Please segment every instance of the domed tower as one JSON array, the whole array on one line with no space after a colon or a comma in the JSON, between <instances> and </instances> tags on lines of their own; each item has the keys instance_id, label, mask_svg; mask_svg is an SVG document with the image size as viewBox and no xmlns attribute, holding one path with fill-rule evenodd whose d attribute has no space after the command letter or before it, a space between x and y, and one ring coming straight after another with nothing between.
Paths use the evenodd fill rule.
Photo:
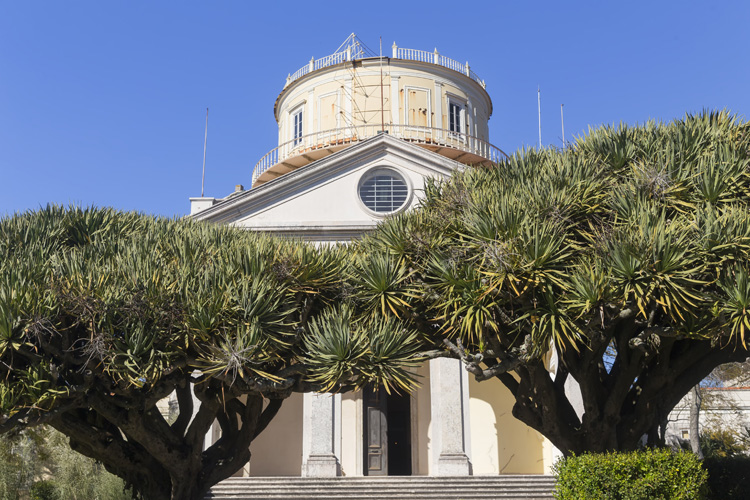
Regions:
<instances>
[{"instance_id":1,"label":"domed tower","mask_svg":"<svg viewBox=\"0 0 750 500\"><path fill-rule=\"evenodd\" d=\"M333 54L318 59L314 58L288 77L274 105L274 114L278 127L278 145L257 161L252 172L252 189L245 191L241 186L227 198L191 198L193 218L240 225L248 228L320 241L347 241L374 227L383 217L411 207L419 200L426 177L445 177L467 165L490 165L500 160L504 153L489 143L488 121L492 113L492 103L483 81L469 66L434 51L425 51L391 46L391 57L379 57L352 33Z\"/></svg>"},{"instance_id":2,"label":"domed tower","mask_svg":"<svg viewBox=\"0 0 750 500\"><path fill-rule=\"evenodd\" d=\"M492 103L483 80L465 64L440 54L436 48L433 52L398 47L394 41L391 57L379 57L370 51L352 34L336 52L319 60L312 59L306 65L287 77L286 83L274 106L274 113L279 129L279 145L258 161L253 170L253 186L259 185L356 143L383 133L420 146L462 163L488 165L499 160L503 153L489 143L488 121L492 113Z\"/></svg>"}]
</instances>

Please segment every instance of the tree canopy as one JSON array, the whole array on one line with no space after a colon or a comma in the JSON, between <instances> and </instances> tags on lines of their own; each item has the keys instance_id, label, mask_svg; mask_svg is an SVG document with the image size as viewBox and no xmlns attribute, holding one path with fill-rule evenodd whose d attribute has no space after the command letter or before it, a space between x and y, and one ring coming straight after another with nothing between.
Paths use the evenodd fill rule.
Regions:
<instances>
[{"instance_id":1,"label":"tree canopy","mask_svg":"<svg viewBox=\"0 0 750 500\"><path fill-rule=\"evenodd\" d=\"M268 424L290 393L364 385L371 382L406 388L411 378L407 369L416 363L416 336L388 319L353 318L339 303L349 291L345 281L350 268L345 248L320 248L294 241L276 239L243 230L99 209L49 207L0 221L0 432L46 423L68 435L73 449L98 460L147 498L199 499L213 484L239 470L250 459L249 444ZM175 422L168 422L155 405L174 391L180 412ZM217 419L223 437L203 451L204 436Z\"/></svg>"},{"instance_id":2,"label":"tree canopy","mask_svg":"<svg viewBox=\"0 0 750 500\"><path fill-rule=\"evenodd\" d=\"M565 452L635 449L646 433L652 443L659 442L668 413L682 396L721 363L747 358L750 329L750 125L724 112L706 112L667 124L650 122L642 126L608 126L593 130L566 149L523 150L491 169L470 169L444 183L429 183L421 209L390 219L361 244L361 253L387 259L390 266L379 280L383 314L402 317L429 338L446 341L447 348L480 380L499 378L515 397L513 415L544 435Z\"/></svg>"}]
</instances>

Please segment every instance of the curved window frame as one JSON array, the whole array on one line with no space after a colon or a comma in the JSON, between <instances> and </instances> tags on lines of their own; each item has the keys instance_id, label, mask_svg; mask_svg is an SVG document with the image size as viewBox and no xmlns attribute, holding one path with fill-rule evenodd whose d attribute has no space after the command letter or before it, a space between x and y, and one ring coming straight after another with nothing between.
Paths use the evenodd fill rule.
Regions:
<instances>
[{"instance_id":1,"label":"curved window frame","mask_svg":"<svg viewBox=\"0 0 750 500\"><path fill-rule=\"evenodd\" d=\"M362 208L369 214L373 216L382 218L400 212L409 206L412 198L413 192L412 186L409 177L403 174L396 169L389 167L379 166L367 170L361 176L357 185L357 198ZM378 207L371 208L362 197L362 188L368 181L379 175L387 175L393 178L400 180L406 190L403 201L400 205L392 210L376 210ZM392 191L393 186L389 187ZM390 202L392 207L394 203Z\"/></svg>"}]
</instances>

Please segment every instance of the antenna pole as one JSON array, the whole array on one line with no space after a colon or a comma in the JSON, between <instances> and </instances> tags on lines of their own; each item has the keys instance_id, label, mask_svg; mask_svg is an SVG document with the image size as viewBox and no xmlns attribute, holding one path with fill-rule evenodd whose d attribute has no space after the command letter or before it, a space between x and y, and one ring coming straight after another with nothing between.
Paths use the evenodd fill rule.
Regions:
<instances>
[{"instance_id":1,"label":"antenna pole","mask_svg":"<svg viewBox=\"0 0 750 500\"><path fill-rule=\"evenodd\" d=\"M564 104L561 104L560 106L561 112L561 116L562 136L562 140L563 150L565 147L565 140L564 125L564 121L563 108Z\"/></svg>"},{"instance_id":2,"label":"antenna pole","mask_svg":"<svg viewBox=\"0 0 750 500\"><path fill-rule=\"evenodd\" d=\"M204 197L204 191L205 171L206 155L207 135L208 113L208 108L207 106L206 115L205 129L204 142L203 165L202 178L201 193L201 197Z\"/></svg>"},{"instance_id":3,"label":"antenna pole","mask_svg":"<svg viewBox=\"0 0 750 500\"><path fill-rule=\"evenodd\" d=\"M383 81L382 58L382 35L380 38L380 77L381 111L381 131L385 132L384 121L384 109L383 86Z\"/></svg>"},{"instance_id":4,"label":"antenna pole","mask_svg":"<svg viewBox=\"0 0 750 500\"><path fill-rule=\"evenodd\" d=\"M542 146L541 123L541 103L540 92L540 88L538 85L538 120L539 142L539 147L541 150Z\"/></svg>"}]
</instances>

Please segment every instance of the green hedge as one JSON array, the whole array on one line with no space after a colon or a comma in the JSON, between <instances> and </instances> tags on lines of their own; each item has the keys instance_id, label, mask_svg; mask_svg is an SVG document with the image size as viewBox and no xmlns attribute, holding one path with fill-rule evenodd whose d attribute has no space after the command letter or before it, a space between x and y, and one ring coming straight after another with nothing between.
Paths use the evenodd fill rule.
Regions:
<instances>
[{"instance_id":1,"label":"green hedge","mask_svg":"<svg viewBox=\"0 0 750 500\"><path fill-rule=\"evenodd\" d=\"M707 484L707 474L693 453L675 452L665 449L653 450L649 449L630 453L586 454L568 457L557 462L553 469L558 478L554 496L558 500L698 500L706 498Z\"/></svg>"},{"instance_id":2,"label":"green hedge","mask_svg":"<svg viewBox=\"0 0 750 500\"><path fill-rule=\"evenodd\" d=\"M714 500L745 500L750 499L750 483L747 479L750 474L750 457L746 456L734 456L732 457L714 457L705 459L703 464L709 475L708 483L710 492L707 499Z\"/></svg>"}]
</instances>

